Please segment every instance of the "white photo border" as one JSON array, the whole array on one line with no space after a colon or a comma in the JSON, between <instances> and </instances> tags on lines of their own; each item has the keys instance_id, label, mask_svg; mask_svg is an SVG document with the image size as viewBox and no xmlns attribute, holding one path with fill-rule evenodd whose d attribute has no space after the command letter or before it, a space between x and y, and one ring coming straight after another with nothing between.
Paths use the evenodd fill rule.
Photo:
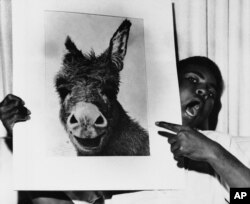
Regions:
<instances>
[{"instance_id":1,"label":"white photo border","mask_svg":"<svg viewBox=\"0 0 250 204\"><path fill-rule=\"evenodd\" d=\"M161 137L157 133L158 129L154 124L157 119L181 124L181 115L175 57L171 5L171 1L161 0L65 0L13 0L13 13L13 92L24 99L27 105L32 111L32 119L24 125L23 123L16 126L14 132L14 182L16 190L114 190L177 189L185 187L184 170L177 168L166 139ZM45 70L44 35L45 31L44 24L44 11L59 11L134 18L142 18L144 22L146 63L148 83L148 127L150 138L151 157L72 157L68 158L58 157L37 157L42 146L38 144L36 150L28 145L36 143L34 134L43 135L47 127L43 126L45 106L44 108L45 87L40 85L45 81Z\"/></svg>"}]
</instances>

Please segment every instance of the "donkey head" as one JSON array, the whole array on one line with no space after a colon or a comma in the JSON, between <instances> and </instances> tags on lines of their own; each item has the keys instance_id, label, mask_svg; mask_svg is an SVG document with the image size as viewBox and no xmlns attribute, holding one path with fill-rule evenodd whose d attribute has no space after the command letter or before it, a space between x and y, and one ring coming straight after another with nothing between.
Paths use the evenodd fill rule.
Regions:
<instances>
[{"instance_id":1,"label":"donkey head","mask_svg":"<svg viewBox=\"0 0 250 204\"><path fill-rule=\"evenodd\" d=\"M131 23L127 20L125 20L116 31L110 41L108 49L99 56L95 56L95 54L92 50L89 54L83 54L76 46L68 36L65 43L66 48L68 51L64 57L63 66L56 76L55 81L56 89L59 95L61 104L60 117L63 124L69 136L79 155L94 155L99 153L107 143L112 133L112 128L116 120L115 105L117 99L117 95L119 91L119 84L120 80L119 73L123 67L123 61L126 54L127 44Z\"/></svg>"}]
</instances>

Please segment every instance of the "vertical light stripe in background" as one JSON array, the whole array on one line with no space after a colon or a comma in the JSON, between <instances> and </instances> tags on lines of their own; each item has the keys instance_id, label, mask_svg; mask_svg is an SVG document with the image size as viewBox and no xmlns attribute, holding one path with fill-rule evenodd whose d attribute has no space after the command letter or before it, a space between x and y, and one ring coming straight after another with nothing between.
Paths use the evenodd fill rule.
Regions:
<instances>
[{"instance_id":1,"label":"vertical light stripe in background","mask_svg":"<svg viewBox=\"0 0 250 204\"><path fill-rule=\"evenodd\" d=\"M239 117L238 112L239 114L240 89L239 89L241 82L240 78L240 74L242 71L242 54L240 34L241 25L240 24L241 15L240 4L241 1L236 1L232 0L234 1L229 1L229 70L228 77L229 75L228 81L229 79L229 98L228 102L229 106L229 132L234 135L238 135L239 133Z\"/></svg>"},{"instance_id":2,"label":"vertical light stripe in background","mask_svg":"<svg viewBox=\"0 0 250 204\"><path fill-rule=\"evenodd\" d=\"M193 55L206 55L207 53L207 32L206 34L207 28L206 9L206 0L194 0L190 5L190 20L189 24L188 24L191 30L190 41L191 45L190 50L190 54ZM192 31L196 30L195 31L195 32ZM198 27L196 26L199 25Z\"/></svg>"},{"instance_id":3,"label":"vertical light stripe in background","mask_svg":"<svg viewBox=\"0 0 250 204\"><path fill-rule=\"evenodd\" d=\"M190 42L189 43L191 28L190 30L188 26L189 22L187 17L189 16L190 11L187 1L175 0L175 13L176 21L177 37L179 53L179 59L181 59L186 58L189 52Z\"/></svg>"},{"instance_id":4,"label":"vertical light stripe in background","mask_svg":"<svg viewBox=\"0 0 250 204\"><path fill-rule=\"evenodd\" d=\"M207 8L208 15L207 13L208 31L207 29L208 35L208 57L217 63L217 64L221 70L222 74L225 84L225 89L221 100L222 102L222 108L219 115L219 119L217 127L217 130L225 132L228 132L228 102L227 104L228 98L228 68L228 19L228 0L208 0L207 3L208 10Z\"/></svg>"},{"instance_id":5,"label":"vertical light stripe in background","mask_svg":"<svg viewBox=\"0 0 250 204\"><path fill-rule=\"evenodd\" d=\"M11 1L9 0L0 0L0 71L0 78L1 82L0 89L0 99L2 99L6 94L11 92L12 88L12 31L11 26L12 28L11 7Z\"/></svg>"},{"instance_id":6,"label":"vertical light stripe in background","mask_svg":"<svg viewBox=\"0 0 250 204\"><path fill-rule=\"evenodd\" d=\"M175 3L176 19L179 50L179 55L180 59L187 58L185 57L196 55L206 55L206 0L195 0L191 1L181 0L176 0Z\"/></svg>"},{"instance_id":7,"label":"vertical light stripe in background","mask_svg":"<svg viewBox=\"0 0 250 204\"><path fill-rule=\"evenodd\" d=\"M12 44L11 25L12 27L11 20L11 0L0 0L0 103L6 94L11 92L12 88ZM0 138L0 204L17 204L17 192L13 191L12 182L12 154L6 145L5 140Z\"/></svg>"},{"instance_id":8,"label":"vertical light stripe in background","mask_svg":"<svg viewBox=\"0 0 250 204\"><path fill-rule=\"evenodd\" d=\"M3 3L4 2L0 1L0 99L2 99L4 95L3 92L4 94L4 82L3 84L4 78L4 54L3 50L4 52L3 45L3 32L4 28L3 24L4 18L3 14L5 9L4 10Z\"/></svg>"},{"instance_id":9,"label":"vertical light stripe in background","mask_svg":"<svg viewBox=\"0 0 250 204\"><path fill-rule=\"evenodd\" d=\"M243 47L239 48L243 51L241 53L241 57L242 63L241 64L242 68L240 72L240 77L239 86L240 92L239 111L238 116L239 114L239 135L244 136L249 136L250 134L250 1L248 0L240 0L241 4L240 13L241 16L239 24L241 29L240 28L241 34L240 32L241 46Z\"/></svg>"}]
</instances>

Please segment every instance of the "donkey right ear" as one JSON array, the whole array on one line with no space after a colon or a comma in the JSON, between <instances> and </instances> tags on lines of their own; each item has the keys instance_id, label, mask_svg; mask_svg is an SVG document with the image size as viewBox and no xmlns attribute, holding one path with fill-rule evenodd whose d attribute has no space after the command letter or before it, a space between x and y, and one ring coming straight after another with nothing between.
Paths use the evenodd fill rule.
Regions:
<instances>
[{"instance_id":1,"label":"donkey right ear","mask_svg":"<svg viewBox=\"0 0 250 204\"><path fill-rule=\"evenodd\" d=\"M65 42L65 46L67 50L71 53L76 53L81 51L79 50L78 49L74 43L68 35Z\"/></svg>"},{"instance_id":2,"label":"donkey right ear","mask_svg":"<svg viewBox=\"0 0 250 204\"><path fill-rule=\"evenodd\" d=\"M112 38L111 39L109 48L110 50L111 60L115 65L119 71L122 70L123 66L123 61L126 54L128 37L129 37L129 34L131 23L130 21L126 19L122 23L114 34Z\"/></svg>"},{"instance_id":3,"label":"donkey right ear","mask_svg":"<svg viewBox=\"0 0 250 204\"><path fill-rule=\"evenodd\" d=\"M63 62L66 64L71 63L77 62L79 58L80 59L84 57L82 53L76 46L69 36L68 35L65 42L65 46L68 51L69 52L65 54Z\"/></svg>"}]
</instances>

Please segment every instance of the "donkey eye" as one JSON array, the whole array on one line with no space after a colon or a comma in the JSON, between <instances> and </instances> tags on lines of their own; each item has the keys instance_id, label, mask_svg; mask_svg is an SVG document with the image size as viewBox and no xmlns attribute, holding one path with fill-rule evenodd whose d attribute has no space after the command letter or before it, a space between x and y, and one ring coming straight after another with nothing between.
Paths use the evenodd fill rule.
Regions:
<instances>
[{"instance_id":1,"label":"donkey eye","mask_svg":"<svg viewBox=\"0 0 250 204\"><path fill-rule=\"evenodd\" d=\"M101 94L105 96L110 99L112 99L116 97L116 94L115 89L110 86L105 86L105 87L101 92Z\"/></svg>"},{"instance_id":2,"label":"donkey eye","mask_svg":"<svg viewBox=\"0 0 250 204\"><path fill-rule=\"evenodd\" d=\"M70 95L70 92L67 88L63 87L59 87L58 90L59 95L62 100L64 100L69 93Z\"/></svg>"},{"instance_id":3,"label":"donkey eye","mask_svg":"<svg viewBox=\"0 0 250 204\"><path fill-rule=\"evenodd\" d=\"M70 92L70 87L68 86L69 82L64 78L62 77L58 77L55 82L56 89L62 101L63 100L64 100L69 93L70 95L71 90Z\"/></svg>"}]
</instances>

